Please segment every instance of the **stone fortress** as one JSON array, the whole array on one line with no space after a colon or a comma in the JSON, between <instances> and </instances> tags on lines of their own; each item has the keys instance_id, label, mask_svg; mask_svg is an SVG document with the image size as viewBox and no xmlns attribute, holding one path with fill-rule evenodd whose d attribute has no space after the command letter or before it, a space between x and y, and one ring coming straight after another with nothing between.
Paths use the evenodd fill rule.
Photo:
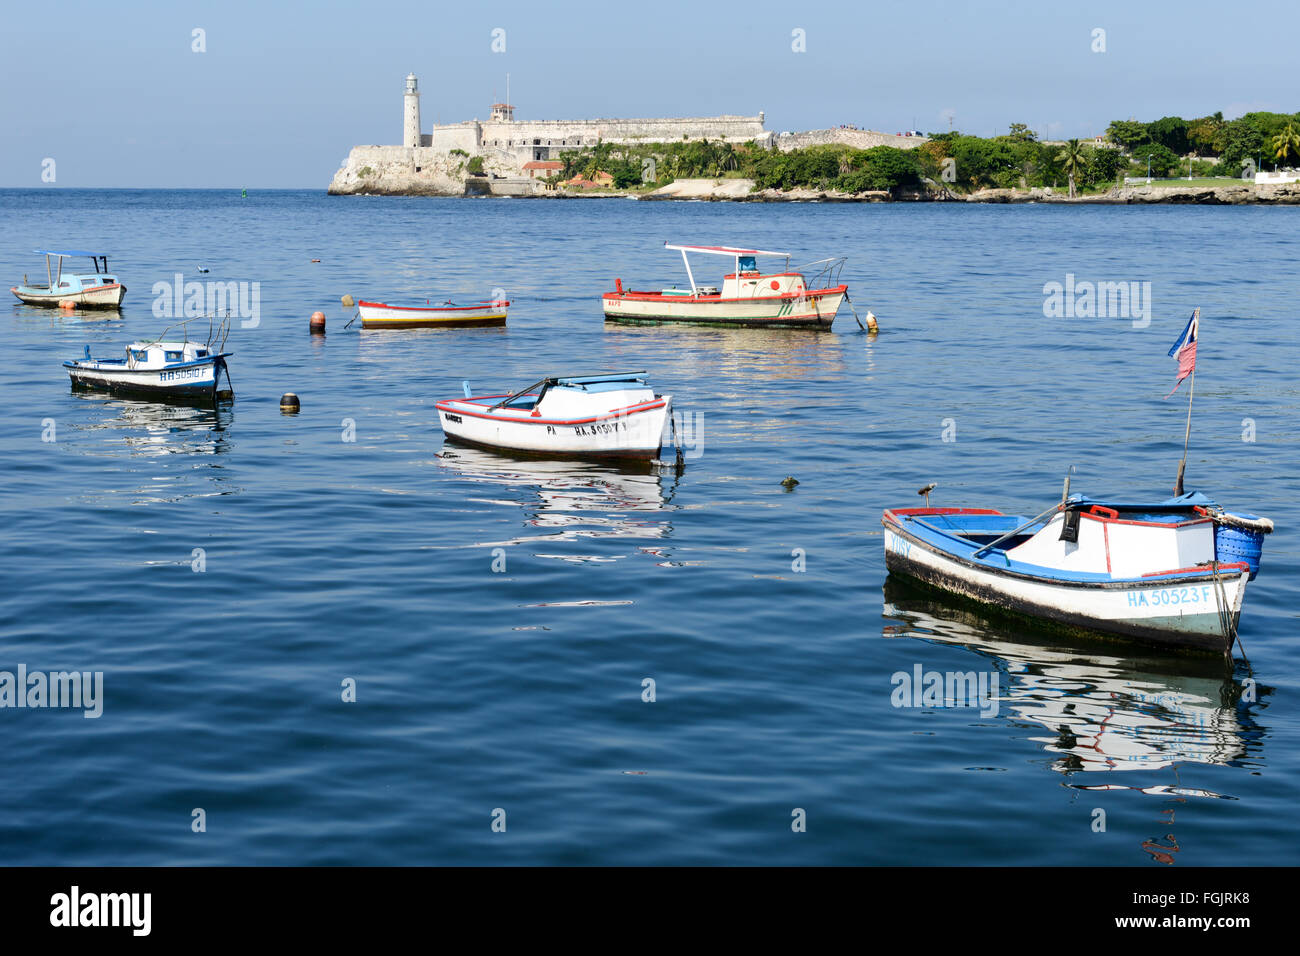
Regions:
<instances>
[{"instance_id":1,"label":"stone fortress","mask_svg":"<svg viewBox=\"0 0 1300 956\"><path fill-rule=\"evenodd\" d=\"M754 142L762 147L787 150L822 143L841 142L861 148L878 145L912 147L925 140L920 137L904 137L848 128L776 135L764 128L765 115L648 119L516 120L510 103L493 103L488 119L433 126L427 134L422 129L418 78L408 73L403 96L403 138L401 146L355 146L327 190L332 194L462 195L469 191L508 195L535 195L545 187L530 175L525 165L557 160L563 151L609 143L624 145L704 139L734 143ZM467 170L469 158L480 157L486 178L483 188L476 189Z\"/></svg>"}]
</instances>

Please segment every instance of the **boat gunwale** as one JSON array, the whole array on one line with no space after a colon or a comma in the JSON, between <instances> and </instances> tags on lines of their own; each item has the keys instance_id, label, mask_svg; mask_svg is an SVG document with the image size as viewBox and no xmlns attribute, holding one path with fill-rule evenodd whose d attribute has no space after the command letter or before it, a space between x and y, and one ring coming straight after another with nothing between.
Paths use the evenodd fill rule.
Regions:
<instances>
[{"instance_id":1,"label":"boat gunwale","mask_svg":"<svg viewBox=\"0 0 1300 956\"><path fill-rule=\"evenodd\" d=\"M360 300L356 303L358 308L365 307L379 308L396 311L448 312L463 311L488 311L494 309L504 310L510 305L509 300L502 301L486 300L480 304L464 306L433 306L429 305L421 306L399 306L365 300Z\"/></svg>"},{"instance_id":2,"label":"boat gunwale","mask_svg":"<svg viewBox=\"0 0 1300 956\"><path fill-rule=\"evenodd\" d=\"M591 423L613 418L624 418L651 411L669 404L669 397L659 396L645 402L623 407L592 417L577 419L549 419L538 416L530 416L521 418L498 415L486 414L459 407L450 407L459 402L473 402L479 399L504 398L510 395L500 396L476 396L472 399L451 399L437 402L434 407L441 413L461 414L492 421L542 425L557 425L568 426Z\"/></svg>"},{"instance_id":3,"label":"boat gunwale","mask_svg":"<svg viewBox=\"0 0 1300 956\"><path fill-rule=\"evenodd\" d=\"M1184 583L1201 583L1207 578L1232 578L1249 574L1249 565L1244 562L1220 563L1215 567L1172 569L1145 573L1138 578L1118 578L1098 572L1078 572L1074 577L1058 577L1051 574L1038 574L1009 566L1003 567L974 559L953 551L943 550L934 542L912 533L893 517L898 513L887 509L882 516L882 526L912 543L970 569L986 571L991 574L1053 586L1085 589L1122 590L1145 587L1167 587ZM957 536L925 526L946 537L969 546L973 552L981 549ZM1015 560L1019 566L1050 572L1059 570ZM990 554L999 554L1008 562L1012 561L1004 550L996 549ZM959 509L960 512L1002 514L976 509ZM925 512L939 509L902 509L914 512ZM900 556L899 560L911 562Z\"/></svg>"},{"instance_id":4,"label":"boat gunwale","mask_svg":"<svg viewBox=\"0 0 1300 956\"><path fill-rule=\"evenodd\" d=\"M702 296L697 293L686 295L667 295L661 292L629 290L622 292L615 291L602 293L602 299L608 301L681 302L695 304L719 304L746 303L756 301L774 301L822 298L832 294L847 294L847 284L842 284L837 286L823 289L806 289L799 292L768 295L757 295L724 299L719 296Z\"/></svg>"}]
</instances>

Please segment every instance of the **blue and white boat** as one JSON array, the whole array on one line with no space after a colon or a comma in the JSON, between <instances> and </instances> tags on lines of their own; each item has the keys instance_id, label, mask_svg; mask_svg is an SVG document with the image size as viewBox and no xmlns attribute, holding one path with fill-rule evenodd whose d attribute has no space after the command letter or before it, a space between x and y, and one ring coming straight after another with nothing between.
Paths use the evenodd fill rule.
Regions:
<instances>
[{"instance_id":1,"label":"blue and white boat","mask_svg":"<svg viewBox=\"0 0 1300 956\"><path fill-rule=\"evenodd\" d=\"M572 457L654 459L662 447L664 429L671 416L671 396L655 392L639 371L593 375L548 377L518 392L473 396L467 382L464 397L435 403L446 437L467 444L549 457Z\"/></svg>"},{"instance_id":2,"label":"blue and white boat","mask_svg":"<svg viewBox=\"0 0 1300 956\"><path fill-rule=\"evenodd\" d=\"M96 389L160 401L213 402L233 397L226 360L231 353L214 350L207 345L189 341L175 342L132 342L121 359L92 359L88 345L82 359L64 362L74 388ZM218 387L223 372L226 379L226 389Z\"/></svg>"},{"instance_id":3,"label":"blue and white boat","mask_svg":"<svg viewBox=\"0 0 1300 956\"><path fill-rule=\"evenodd\" d=\"M887 571L950 594L1068 630L1115 635L1166 647L1231 652L1247 584L1257 574L1264 536L1274 528L1268 519L1229 513L1203 494L1192 493L1154 503L1116 501L1067 494L1060 503L1032 520L987 509L953 508L897 508L882 513Z\"/></svg>"},{"instance_id":4,"label":"blue and white boat","mask_svg":"<svg viewBox=\"0 0 1300 956\"><path fill-rule=\"evenodd\" d=\"M74 306L98 308L118 308L127 290L109 270L106 254L77 250L55 251L37 249L35 253L46 256L47 284L30 284L25 275L23 285L11 287L11 292L24 303L35 305L54 306L70 303ZM93 270L86 272L64 272L63 262L67 258L90 258Z\"/></svg>"}]
</instances>

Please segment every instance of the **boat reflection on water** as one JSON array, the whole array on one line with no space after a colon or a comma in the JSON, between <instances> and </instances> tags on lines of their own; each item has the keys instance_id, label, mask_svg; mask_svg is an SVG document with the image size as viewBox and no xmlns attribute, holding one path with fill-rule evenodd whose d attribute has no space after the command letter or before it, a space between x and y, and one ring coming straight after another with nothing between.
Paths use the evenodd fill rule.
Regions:
<instances>
[{"instance_id":1,"label":"boat reflection on water","mask_svg":"<svg viewBox=\"0 0 1300 956\"><path fill-rule=\"evenodd\" d=\"M233 402L221 402L208 406L150 402L111 397L102 393L73 392L77 399L101 406L103 414L83 427L90 433L105 431L117 433L89 449L83 448L88 454L118 455L122 444L134 455L201 454L222 454L229 450L227 432L233 420Z\"/></svg>"},{"instance_id":2,"label":"boat reflection on water","mask_svg":"<svg viewBox=\"0 0 1300 956\"><path fill-rule=\"evenodd\" d=\"M502 545L531 544L603 538L662 539L671 535L671 522L661 513L672 510L671 499L678 480L669 467L651 462L607 462L519 458L476 447L447 443L437 458L440 466L467 480L504 491L525 492L524 498L468 498L473 502L524 508L526 526L542 532L493 543ZM616 560L616 556L540 554L536 556L576 562ZM658 547L643 547L638 550L655 555L661 554Z\"/></svg>"},{"instance_id":3,"label":"boat reflection on water","mask_svg":"<svg viewBox=\"0 0 1300 956\"><path fill-rule=\"evenodd\" d=\"M1001 712L1016 719L1043 725L1051 734L1032 738L1057 757L1050 766L1060 772L1154 771L1189 763L1237 766L1260 745L1263 732L1255 723L1251 708L1271 690L1255 684L1247 693L1219 661L1125 652L1124 656L1098 651L1098 645L1065 641L1024 631L1012 631L968 609L940 601L891 577L886 581L884 616L891 621L884 629L886 637L915 637L939 643L962 645L988 659L1002 675ZM1152 786L1147 792L1211 796L1218 794Z\"/></svg>"},{"instance_id":4,"label":"boat reflection on water","mask_svg":"<svg viewBox=\"0 0 1300 956\"><path fill-rule=\"evenodd\" d=\"M1162 833L1143 842L1140 847L1159 863L1172 864L1180 846L1171 830L1177 806L1192 798L1235 799L1229 795L1182 785L1179 770L1191 764L1251 768L1259 766L1265 733L1254 717L1273 690L1244 676L1238 681L1222 661L1154 653L1124 645L1123 657L1106 647L1024 629L1012 629L962 605L946 603L929 593L889 576L884 587L885 638L909 637L964 647L985 658L999 674L999 714L1021 726L1048 731L1029 737L1053 756L1049 768L1065 775L1065 787L1079 791L1132 791L1166 798L1169 806L1159 811ZM1169 771L1164 782L1129 773ZM1110 779L1101 774L1128 772Z\"/></svg>"}]
</instances>

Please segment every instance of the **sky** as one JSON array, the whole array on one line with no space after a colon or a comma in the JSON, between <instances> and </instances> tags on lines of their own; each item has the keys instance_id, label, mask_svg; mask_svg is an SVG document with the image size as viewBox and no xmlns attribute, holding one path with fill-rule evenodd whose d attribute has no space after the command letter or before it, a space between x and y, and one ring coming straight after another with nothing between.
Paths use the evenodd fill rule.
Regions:
<instances>
[{"instance_id":1,"label":"sky","mask_svg":"<svg viewBox=\"0 0 1300 956\"><path fill-rule=\"evenodd\" d=\"M0 72L0 186L42 188L115 187L324 188L354 144L400 144L404 76L414 71L420 80L423 125L487 117L490 104L505 97L507 73L517 118L555 119L766 114L766 127L778 133L848 124L892 133L913 128L995 135L1020 121L1050 138L1099 135L1113 119L1300 110L1300 74L1294 69L1300 2L1267 0L1240 6L1203 0L1124 2L847 2L843 0L620 3L498 2L213 2L133 0L116 4L49 1L6 4Z\"/></svg>"}]
</instances>

